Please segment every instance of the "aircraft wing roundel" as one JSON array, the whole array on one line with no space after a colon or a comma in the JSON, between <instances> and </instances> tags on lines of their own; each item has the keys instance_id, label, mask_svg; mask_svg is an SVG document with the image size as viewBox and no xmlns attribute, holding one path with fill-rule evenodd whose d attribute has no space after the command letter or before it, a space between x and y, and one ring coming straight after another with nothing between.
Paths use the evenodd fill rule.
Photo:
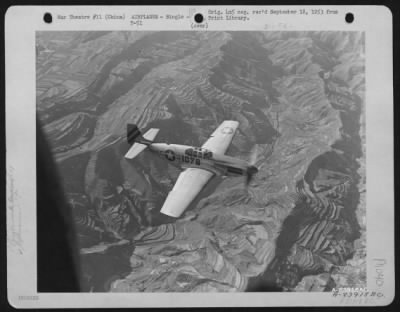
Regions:
<instances>
[{"instance_id":1,"label":"aircraft wing roundel","mask_svg":"<svg viewBox=\"0 0 400 312\"><path fill-rule=\"evenodd\" d=\"M222 122L218 128L211 134L210 138L206 141L202 147L211 151L218 154L224 154L228 148L232 140L239 125L238 121L227 120Z\"/></svg>"}]
</instances>

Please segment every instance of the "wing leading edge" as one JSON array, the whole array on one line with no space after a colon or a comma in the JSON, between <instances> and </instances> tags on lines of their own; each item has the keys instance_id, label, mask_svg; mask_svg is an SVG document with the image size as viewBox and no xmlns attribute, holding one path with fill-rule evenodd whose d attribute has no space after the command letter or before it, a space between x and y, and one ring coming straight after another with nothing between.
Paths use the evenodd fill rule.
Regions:
<instances>
[{"instance_id":1,"label":"wing leading edge","mask_svg":"<svg viewBox=\"0 0 400 312\"><path fill-rule=\"evenodd\" d=\"M211 178L214 174L204 169L196 168L188 168L183 171L179 176L172 190L168 195L166 200L161 210L161 213L173 217L178 218L196 197Z\"/></svg>"}]
</instances>

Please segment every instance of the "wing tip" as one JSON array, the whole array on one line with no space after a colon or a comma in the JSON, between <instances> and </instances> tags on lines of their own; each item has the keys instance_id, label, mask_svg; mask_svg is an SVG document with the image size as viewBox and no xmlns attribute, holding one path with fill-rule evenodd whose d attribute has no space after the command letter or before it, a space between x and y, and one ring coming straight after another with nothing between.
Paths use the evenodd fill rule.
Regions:
<instances>
[{"instance_id":1,"label":"wing tip","mask_svg":"<svg viewBox=\"0 0 400 312\"><path fill-rule=\"evenodd\" d=\"M171 217L175 218L179 218L181 214L177 214L179 215L173 213L172 211L168 211L167 209L161 209L161 211L160 212L165 215Z\"/></svg>"},{"instance_id":2,"label":"wing tip","mask_svg":"<svg viewBox=\"0 0 400 312\"><path fill-rule=\"evenodd\" d=\"M235 120L224 120L224 122L232 123L239 124L239 121Z\"/></svg>"}]
</instances>

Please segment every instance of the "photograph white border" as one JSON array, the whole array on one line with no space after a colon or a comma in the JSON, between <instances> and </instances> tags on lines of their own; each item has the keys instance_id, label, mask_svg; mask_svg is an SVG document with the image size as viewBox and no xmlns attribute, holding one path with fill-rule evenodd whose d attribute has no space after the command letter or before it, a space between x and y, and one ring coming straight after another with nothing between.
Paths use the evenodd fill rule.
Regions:
<instances>
[{"instance_id":1,"label":"photograph white border","mask_svg":"<svg viewBox=\"0 0 400 312\"><path fill-rule=\"evenodd\" d=\"M7 211L7 283L9 304L17 308L86 307L150 307L295 306L390 305L394 297L394 219L393 106L392 12L384 6L268 6L267 9L285 9L318 8L339 10L339 15L290 16L286 15L251 16L250 21L212 21L206 30L192 30L192 20L148 20L139 28L131 26L127 21L113 20L106 23L90 20L55 20L50 24L43 23L43 13L48 12L65 15L74 14L140 14L144 13L181 14L206 13L208 9L225 10L225 6L24 6L13 6L6 11L5 22L6 117ZM186 30L191 31L243 30L341 31L365 31L366 53L365 57L366 63L366 189L367 231L367 289L373 291L379 291L385 295L382 299L358 304L344 303L330 293L288 293L284 292L236 293L43 293L37 293L36 230L36 114L35 32L48 30L81 30L122 30L126 31L145 30ZM385 259L386 265L378 272L373 259ZM229 9L262 9L262 6L230 6ZM344 17L350 11L355 17L353 24L346 23ZM377 284L378 273L383 274L384 283Z\"/></svg>"}]
</instances>

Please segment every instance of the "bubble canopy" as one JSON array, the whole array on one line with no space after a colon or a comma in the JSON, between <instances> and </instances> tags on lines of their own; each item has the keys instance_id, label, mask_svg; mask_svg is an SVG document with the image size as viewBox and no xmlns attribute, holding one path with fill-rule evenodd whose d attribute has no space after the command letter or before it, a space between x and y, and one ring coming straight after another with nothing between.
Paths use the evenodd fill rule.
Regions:
<instances>
[{"instance_id":1,"label":"bubble canopy","mask_svg":"<svg viewBox=\"0 0 400 312\"><path fill-rule=\"evenodd\" d=\"M206 159L211 159L213 154L210 150L202 148L196 147L192 147L194 148L189 148L185 150L185 154L189 156Z\"/></svg>"}]
</instances>

